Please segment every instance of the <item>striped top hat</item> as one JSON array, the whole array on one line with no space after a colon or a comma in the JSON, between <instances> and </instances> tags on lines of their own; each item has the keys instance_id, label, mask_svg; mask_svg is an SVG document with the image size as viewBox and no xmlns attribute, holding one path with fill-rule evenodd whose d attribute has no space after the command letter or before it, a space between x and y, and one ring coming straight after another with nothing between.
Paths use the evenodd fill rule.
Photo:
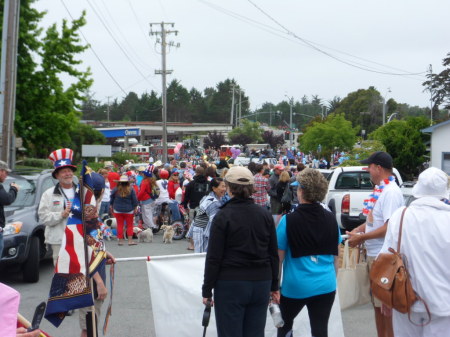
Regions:
<instances>
[{"instance_id":1,"label":"striped top hat","mask_svg":"<svg viewBox=\"0 0 450 337\"><path fill-rule=\"evenodd\" d=\"M73 150L72 150L68 148L62 148L64 149L59 149L54 151L50 154L48 158L53 162L54 170L52 174L53 178L57 179L56 178L55 174L59 169L68 167L74 171L78 168L74 165L72 165L73 155Z\"/></svg>"},{"instance_id":2,"label":"striped top hat","mask_svg":"<svg viewBox=\"0 0 450 337\"><path fill-rule=\"evenodd\" d=\"M153 171L155 167L153 167L155 166L151 164L147 166L143 172L144 175L148 177L153 177Z\"/></svg>"}]
</instances>

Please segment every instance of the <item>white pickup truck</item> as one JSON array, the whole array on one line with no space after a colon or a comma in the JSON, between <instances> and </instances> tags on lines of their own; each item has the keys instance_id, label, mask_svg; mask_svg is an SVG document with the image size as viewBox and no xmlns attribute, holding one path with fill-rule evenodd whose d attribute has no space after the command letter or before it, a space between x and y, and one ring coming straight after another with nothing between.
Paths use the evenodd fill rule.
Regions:
<instances>
[{"instance_id":1,"label":"white pickup truck","mask_svg":"<svg viewBox=\"0 0 450 337\"><path fill-rule=\"evenodd\" d=\"M353 167L339 167L333 170L331 174L327 177L329 183L328 192L324 201L335 215L339 226L344 230L351 230L364 222L366 217L362 215L363 204L364 200L369 198L374 186L370 179L370 175L367 170L367 166L355 166ZM396 182L400 187L403 182L399 173L394 167L393 171L396 178Z\"/></svg>"}]
</instances>

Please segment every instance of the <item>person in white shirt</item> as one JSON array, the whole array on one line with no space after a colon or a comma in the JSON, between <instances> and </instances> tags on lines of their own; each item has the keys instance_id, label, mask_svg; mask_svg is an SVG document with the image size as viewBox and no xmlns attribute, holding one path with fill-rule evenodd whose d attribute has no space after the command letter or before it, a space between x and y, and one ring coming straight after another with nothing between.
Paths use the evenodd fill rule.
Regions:
<instances>
[{"instance_id":1,"label":"person in white shirt","mask_svg":"<svg viewBox=\"0 0 450 337\"><path fill-rule=\"evenodd\" d=\"M99 210L99 214L102 219L104 215L110 216L109 212L110 208L110 196L111 192L110 185L108 178L108 170L104 169L101 169L97 172L100 174L104 177L105 181L105 186L103 196L101 201L101 205Z\"/></svg>"},{"instance_id":2,"label":"person in white shirt","mask_svg":"<svg viewBox=\"0 0 450 337\"><path fill-rule=\"evenodd\" d=\"M438 168L430 167L421 173L416 184L413 188L412 194L417 200L413 201L406 210L403 221L400 252L406 258L408 271L413 289L426 303L431 313L431 321L427 324L429 317L422 301L417 301L411 308L410 322L408 315L393 311L393 321L394 333L396 337L411 336L417 337L440 336L448 336L450 329L450 258L450 216L449 189L449 178L447 174ZM397 249L397 245L402 207L395 212L391 217L383 246L380 253L387 253L390 247Z\"/></svg>"},{"instance_id":3,"label":"person in white shirt","mask_svg":"<svg viewBox=\"0 0 450 337\"><path fill-rule=\"evenodd\" d=\"M40 222L45 225L45 243L51 246L53 253L53 262L55 266L58 257L61 244L73 200L74 200L76 186L73 182L73 175L77 168L72 163L73 150L68 149L60 149L52 152L49 157L53 161L54 169L52 176L59 181L55 186L48 189L42 194L38 212Z\"/></svg>"},{"instance_id":4,"label":"person in white shirt","mask_svg":"<svg viewBox=\"0 0 450 337\"><path fill-rule=\"evenodd\" d=\"M349 235L349 247L355 247L365 242L369 272L376 257L379 253L383 245L388 225L389 220L394 212L399 208L404 205L404 201L402 193L395 181L392 170L393 166L393 161L391 156L387 152L377 151L372 154L368 159L360 161L363 164L369 164L368 170L370 174L372 182L376 185L374 190L369 199L365 201L366 205L362 211L367 217L366 222L347 234ZM393 337L392 318L391 313L387 310L382 312L381 307L381 301L372 296L372 301L375 312L375 318L378 337Z\"/></svg>"}]
</instances>

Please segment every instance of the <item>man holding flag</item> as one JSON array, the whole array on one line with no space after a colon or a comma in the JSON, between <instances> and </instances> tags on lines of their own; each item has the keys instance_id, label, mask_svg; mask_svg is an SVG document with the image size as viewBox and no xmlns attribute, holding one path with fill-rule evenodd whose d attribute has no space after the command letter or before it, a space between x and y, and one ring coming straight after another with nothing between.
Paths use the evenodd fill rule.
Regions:
<instances>
[{"instance_id":1,"label":"man holding flag","mask_svg":"<svg viewBox=\"0 0 450 337\"><path fill-rule=\"evenodd\" d=\"M58 328L69 310L80 308L90 307L90 320L92 328L88 327L93 332L92 336L96 336L93 293L93 283L91 277L96 281L95 289L98 293L94 296L102 302L97 303L98 311L107 293L104 281L99 272L103 270L107 259L107 253L101 237L97 235L100 225L98 218L97 201L101 196L104 186L104 179L87 167L84 161L80 183L76 189L73 198L70 203L70 209L67 205L69 197L61 191L64 196L64 211L59 215L67 220L62 231L62 239L60 249L55 262L55 274L52 281L45 317ZM61 149L55 151L50 155L50 159L54 160L55 172L55 178L64 169L69 169L73 171L77 168L72 165L72 149ZM80 325L82 329L82 336L86 336L86 326L84 322L84 312L80 312ZM110 255L113 263L115 259Z\"/></svg>"}]
</instances>

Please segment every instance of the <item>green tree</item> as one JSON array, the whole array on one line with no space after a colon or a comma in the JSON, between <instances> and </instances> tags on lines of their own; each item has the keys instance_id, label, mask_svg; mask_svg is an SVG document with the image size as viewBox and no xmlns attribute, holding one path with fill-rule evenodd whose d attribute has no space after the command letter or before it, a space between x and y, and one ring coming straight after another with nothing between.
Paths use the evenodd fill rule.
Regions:
<instances>
[{"instance_id":1,"label":"green tree","mask_svg":"<svg viewBox=\"0 0 450 337\"><path fill-rule=\"evenodd\" d=\"M253 122L243 119L241 127L234 128L228 135L231 143L236 144L245 145L251 143L257 143L262 141L260 124L257 122Z\"/></svg>"},{"instance_id":2,"label":"green tree","mask_svg":"<svg viewBox=\"0 0 450 337\"><path fill-rule=\"evenodd\" d=\"M71 142L70 133L78 125L80 104L86 91L92 83L89 69L83 71L78 69L82 61L75 57L86 50L87 46L82 43L78 35L78 30L86 23L84 11L81 16L70 23L63 19L60 29L55 23L47 29L45 35L41 38L42 30L39 26L39 22L45 14L32 8L33 0L21 0L18 52L15 129L18 136L22 137L24 145L27 149L30 156L46 156L53 150L58 147L68 146ZM63 76L70 79L71 84L65 87L60 79ZM3 0L0 8L3 10Z\"/></svg>"},{"instance_id":3,"label":"green tree","mask_svg":"<svg viewBox=\"0 0 450 337\"><path fill-rule=\"evenodd\" d=\"M312 125L308 126L304 134L300 138L300 149L304 152L309 152L318 153L319 146L320 144L320 155L323 156L329 157L335 149L346 151L352 149L357 140L358 127L352 127L352 126L350 121L346 120L344 116L340 114L330 114L326 120L313 122Z\"/></svg>"},{"instance_id":4,"label":"green tree","mask_svg":"<svg viewBox=\"0 0 450 337\"><path fill-rule=\"evenodd\" d=\"M129 92L127 96L123 99L118 108L123 112L123 115L122 120L129 121L137 121L137 115L138 109L140 104L139 99L137 94L133 92Z\"/></svg>"},{"instance_id":5,"label":"green tree","mask_svg":"<svg viewBox=\"0 0 450 337\"><path fill-rule=\"evenodd\" d=\"M437 110L438 106L443 104L446 109L450 109L450 52L446 55L448 56L443 59L443 66L447 68L445 69L438 74L434 74L432 73L427 75L428 80L423 83L424 86L427 86L428 90L431 90L433 103L434 103L433 110Z\"/></svg>"},{"instance_id":6,"label":"green tree","mask_svg":"<svg viewBox=\"0 0 450 337\"><path fill-rule=\"evenodd\" d=\"M204 145L203 145L205 149L212 148L216 150L218 150L222 145L226 144L225 136L222 133L215 131L211 132L208 132L208 136L204 138Z\"/></svg>"},{"instance_id":7,"label":"green tree","mask_svg":"<svg viewBox=\"0 0 450 337\"><path fill-rule=\"evenodd\" d=\"M191 121L194 122L199 122L204 121L207 117L207 106L204 98L201 92L194 88L192 88L189 93L190 95L190 105L192 113L192 117Z\"/></svg>"},{"instance_id":8,"label":"green tree","mask_svg":"<svg viewBox=\"0 0 450 337\"><path fill-rule=\"evenodd\" d=\"M380 151L386 151L385 147L380 141L376 140L364 140L366 141L361 141L359 146L356 146L348 152L347 157L348 155L349 159L344 161L340 166L361 166L360 160L368 158L373 152Z\"/></svg>"},{"instance_id":9,"label":"green tree","mask_svg":"<svg viewBox=\"0 0 450 337\"><path fill-rule=\"evenodd\" d=\"M379 128L369 135L370 139L378 140L385 146L386 150L393 158L394 162L394 166L398 169L401 174L409 179L418 174L424 161L424 156L426 149L424 141L424 136L420 130L425 127L429 126L429 120L423 117L415 117L404 120L394 120Z\"/></svg>"},{"instance_id":10,"label":"green tree","mask_svg":"<svg viewBox=\"0 0 450 337\"><path fill-rule=\"evenodd\" d=\"M261 136L264 144L269 144L272 149L276 149L279 146L283 145L285 142L283 134L276 136L272 133L274 132L270 130L265 130L262 134Z\"/></svg>"},{"instance_id":11,"label":"green tree","mask_svg":"<svg viewBox=\"0 0 450 337\"><path fill-rule=\"evenodd\" d=\"M334 98L328 101L328 114L334 113L339 106L341 101L341 98L337 96L334 96Z\"/></svg>"},{"instance_id":12,"label":"green tree","mask_svg":"<svg viewBox=\"0 0 450 337\"><path fill-rule=\"evenodd\" d=\"M74 150L75 160L77 163L81 157L82 150L82 146L87 144L91 145L95 144L106 145L106 139L103 134L92 127L92 126L84 124L78 123L75 128L71 129L70 133L71 143L67 146L73 150Z\"/></svg>"},{"instance_id":13,"label":"green tree","mask_svg":"<svg viewBox=\"0 0 450 337\"><path fill-rule=\"evenodd\" d=\"M137 121L146 121L153 122L162 120L162 112L161 97L153 90L149 93L143 93L139 100L139 105L137 108Z\"/></svg>"},{"instance_id":14,"label":"green tree","mask_svg":"<svg viewBox=\"0 0 450 337\"><path fill-rule=\"evenodd\" d=\"M180 81L172 80L169 85L167 91L167 121L172 122L190 121L192 116L190 106L190 95L188 90L180 84Z\"/></svg>"},{"instance_id":15,"label":"green tree","mask_svg":"<svg viewBox=\"0 0 450 337\"><path fill-rule=\"evenodd\" d=\"M380 93L373 87L369 87L368 89L360 89L354 92L350 93L343 99L339 103L338 108L334 109L336 114L344 114L346 119L352 122L353 127L359 126L362 130L366 130L366 134L370 133L382 124L382 103L383 99ZM394 111L387 111L387 113L391 113Z\"/></svg>"},{"instance_id":16,"label":"green tree","mask_svg":"<svg viewBox=\"0 0 450 337\"><path fill-rule=\"evenodd\" d=\"M226 79L225 81L221 82L216 85L216 89L213 94L208 103L207 107L209 116L208 121L212 122L221 123L230 123L230 113L232 102L232 85L234 85L236 89L241 89L237 84L235 80ZM243 116L248 114L249 102L249 98L242 93L241 96L241 111ZM239 95L235 93L235 113L239 107L238 105L239 101Z\"/></svg>"}]
</instances>

